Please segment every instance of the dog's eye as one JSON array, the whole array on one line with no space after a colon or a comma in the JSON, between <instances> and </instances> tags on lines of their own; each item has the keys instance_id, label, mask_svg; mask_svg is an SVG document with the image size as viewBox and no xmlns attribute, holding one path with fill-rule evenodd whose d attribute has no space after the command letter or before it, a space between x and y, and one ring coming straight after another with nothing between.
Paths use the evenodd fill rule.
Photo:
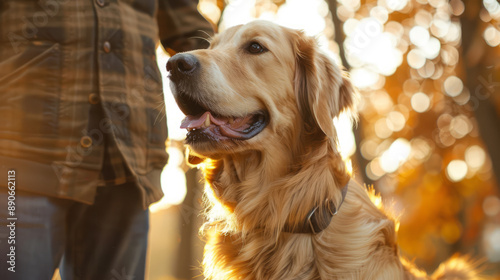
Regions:
<instances>
[{"instance_id":1,"label":"dog's eye","mask_svg":"<svg viewBox=\"0 0 500 280\"><path fill-rule=\"evenodd\" d=\"M247 47L247 51L252 54L257 54L262 53L268 50L266 49L261 45L259 43L253 42Z\"/></svg>"}]
</instances>

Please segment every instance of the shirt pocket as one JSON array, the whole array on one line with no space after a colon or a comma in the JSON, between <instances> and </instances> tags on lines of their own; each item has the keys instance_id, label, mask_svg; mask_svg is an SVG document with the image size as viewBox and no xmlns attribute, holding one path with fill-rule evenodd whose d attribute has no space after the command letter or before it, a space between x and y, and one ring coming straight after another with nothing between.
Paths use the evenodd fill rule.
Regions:
<instances>
[{"instance_id":1,"label":"shirt pocket","mask_svg":"<svg viewBox=\"0 0 500 280\"><path fill-rule=\"evenodd\" d=\"M0 57L0 96L2 100L0 108L1 119L6 120L0 123L0 131L5 133L17 133L25 135L56 135L58 128L58 116L61 86L61 53L59 44L47 41L32 41L22 51L10 57Z\"/></svg>"}]
</instances>

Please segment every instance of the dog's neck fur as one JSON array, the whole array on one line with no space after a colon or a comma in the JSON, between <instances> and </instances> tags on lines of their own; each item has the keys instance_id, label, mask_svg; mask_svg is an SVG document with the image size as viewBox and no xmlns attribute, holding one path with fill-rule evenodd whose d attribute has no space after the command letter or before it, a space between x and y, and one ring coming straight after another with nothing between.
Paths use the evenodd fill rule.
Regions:
<instances>
[{"instance_id":1,"label":"dog's neck fur","mask_svg":"<svg viewBox=\"0 0 500 280\"><path fill-rule=\"evenodd\" d=\"M310 140L306 149L300 150L293 147L285 147L278 143L266 151L272 151L272 156L264 152L252 150L241 154L229 155L217 161L213 161L209 168L204 168L205 177L218 199L212 203L222 203L236 219L236 228L243 233L255 229L262 229L269 233L279 234L287 221L293 224L301 223L308 212L327 198L341 203L341 189L348 181L349 177L343 164L339 166L338 162L342 162L333 142L325 138L321 140ZM263 214L268 211L267 215L256 215L256 213ZM320 138L312 135L310 139ZM308 141L304 138L299 141ZM304 146L298 144L294 147ZM287 206L282 209L283 205Z\"/></svg>"},{"instance_id":2,"label":"dog's neck fur","mask_svg":"<svg viewBox=\"0 0 500 280\"><path fill-rule=\"evenodd\" d=\"M207 214L209 221L204 228L208 239L205 249L205 275L210 279L332 279L329 275L339 275L338 279L365 279L369 279L375 269L373 261L380 256L387 256L387 250L392 251L389 255L394 257L390 261L401 275L407 274L398 258L395 240L394 222L372 204L365 190L360 186L351 187L340 213L332 219L332 223L325 231L316 235L283 233L284 224L296 225L302 222L310 209L328 198L340 204L341 198L341 189L349 179L333 141L326 140L311 142L307 149L300 151L277 145L270 150L274 153L272 157L257 151L250 151L244 154L228 156L216 161L212 161L204 170L210 192L214 191L214 196L210 198ZM366 247L371 247L371 255L366 256ZM218 215L216 210L222 208L225 214ZM270 161L279 157L281 162ZM305 157L308 161L300 161Z\"/></svg>"}]
</instances>

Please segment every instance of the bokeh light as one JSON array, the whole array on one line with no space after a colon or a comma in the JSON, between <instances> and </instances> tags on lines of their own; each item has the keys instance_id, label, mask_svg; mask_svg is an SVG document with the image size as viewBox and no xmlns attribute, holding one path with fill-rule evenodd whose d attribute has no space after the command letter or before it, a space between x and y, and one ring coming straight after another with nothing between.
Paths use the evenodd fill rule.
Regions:
<instances>
[{"instance_id":1,"label":"bokeh light","mask_svg":"<svg viewBox=\"0 0 500 280\"><path fill-rule=\"evenodd\" d=\"M444 82L444 90L446 94L452 97L456 97L457 96L462 92L463 88L463 82L458 77L454 76L449 76Z\"/></svg>"},{"instance_id":2,"label":"bokeh light","mask_svg":"<svg viewBox=\"0 0 500 280\"><path fill-rule=\"evenodd\" d=\"M408 53L407 58L408 63L412 68L417 69L418 69L424 66L426 61L424 53L419 49L413 49Z\"/></svg>"},{"instance_id":3,"label":"bokeh light","mask_svg":"<svg viewBox=\"0 0 500 280\"><path fill-rule=\"evenodd\" d=\"M495 47L499 45L500 43L500 31L496 28L495 27L490 25L485 30L483 36L486 41L491 47Z\"/></svg>"},{"instance_id":4,"label":"bokeh light","mask_svg":"<svg viewBox=\"0 0 500 280\"><path fill-rule=\"evenodd\" d=\"M484 164L486 160L486 156L487 156L483 149L479 146L478 145L474 145L472 146L467 148L465 152L465 160L470 169L477 169L481 168Z\"/></svg>"},{"instance_id":5,"label":"bokeh light","mask_svg":"<svg viewBox=\"0 0 500 280\"><path fill-rule=\"evenodd\" d=\"M431 102L429 96L424 93L420 92L416 92L418 93L413 94L411 98L411 105L414 110L419 113L422 113L428 110L430 107Z\"/></svg>"},{"instance_id":6,"label":"bokeh light","mask_svg":"<svg viewBox=\"0 0 500 280\"><path fill-rule=\"evenodd\" d=\"M383 170L388 173L394 172L406 161L409 156L411 152L411 146L408 140L401 138L399 138L390 145L389 149L384 152L380 158L380 165Z\"/></svg>"},{"instance_id":7,"label":"bokeh light","mask_svg":"<svg viewBox=\"0 0 500 280\"><path fill-rule=\"evenodd\" d=\"M453 160L447 165L446 172L447 176L451 181L456 182L460 181L464 179L467 173L468 169L467 164L462 160Z\"/></svg>"}]
</instances>

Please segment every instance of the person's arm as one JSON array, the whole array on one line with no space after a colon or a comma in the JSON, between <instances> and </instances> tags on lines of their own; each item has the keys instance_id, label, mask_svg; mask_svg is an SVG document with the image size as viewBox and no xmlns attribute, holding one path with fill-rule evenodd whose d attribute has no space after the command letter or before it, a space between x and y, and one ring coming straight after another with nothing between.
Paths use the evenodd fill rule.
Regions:
<instances>
[{"instance_id":1,"label":"person's arm","mask_svg":"<svg viewBox=\"0 0 500 280\"><path fill-rule=\"evenodd\" d=\"M214 34L212 26L197 10L198 0L158 0L159 4L157 17L160 35L160 40L164 48L172 55L178 52L189 51L195 49L206 48L210 45L204 38L208 38Z\"/></svg>"}]
</instances>

